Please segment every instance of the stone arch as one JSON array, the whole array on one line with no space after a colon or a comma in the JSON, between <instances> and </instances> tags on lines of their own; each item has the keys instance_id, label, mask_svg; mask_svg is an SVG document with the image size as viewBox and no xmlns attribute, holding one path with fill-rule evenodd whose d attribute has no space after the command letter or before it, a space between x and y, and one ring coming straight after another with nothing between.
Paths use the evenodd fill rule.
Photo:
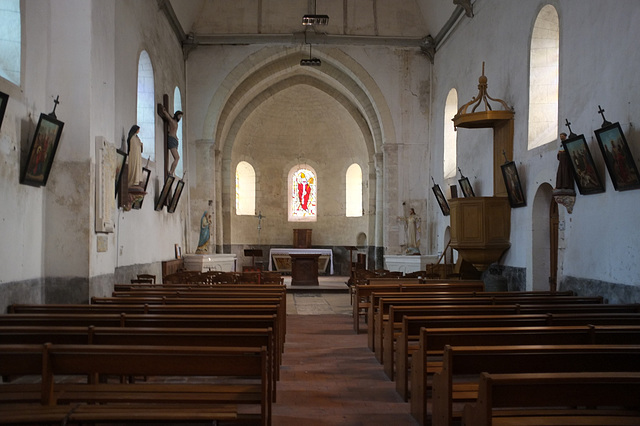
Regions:
<instances>
[{"instance_id":1,"label":"stone arch","mask_svg":"<svg viewBox=\"0 0 640 426\"><path fill-rule=\"evenodd\" d=\"M217 218L225 218L218 228L224 235L218 235L218 241L229 244L230 217L224 213L229 211L231 199L232 174L229 166L236 137L243 124L254 110L276 93L292 86L306 84L324 92L343 106L362 132L370 162L372 164L377 153L382 153L383 144L395 144L395 133L389 108L379 88L363 67L338 48L329 48L314 55L322 60L322 67L301 67L298 62L306 53L297 48L288 49L265 47L247 57L227 75L210 101L204 121L202 135L203 140L213 140L216 146L217 159L216 175L219 213ZM375 204L375 196L369 200Z\"/></svg>"}]
</instances>

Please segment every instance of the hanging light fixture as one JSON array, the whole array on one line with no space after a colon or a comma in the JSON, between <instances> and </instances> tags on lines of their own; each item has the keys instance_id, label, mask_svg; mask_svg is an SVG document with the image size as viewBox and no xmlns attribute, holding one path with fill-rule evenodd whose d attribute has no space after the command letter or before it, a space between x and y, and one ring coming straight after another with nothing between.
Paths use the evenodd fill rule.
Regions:
<instances>
[{"instance_id":1,"label":"hanging light fixture","mask_svg":"<svg viewBox=\"0 0 640 426\"><path fill-rule=\"evenodd\" d=\"M329 16L328 15L318 14L307 14L303 16L302 21L302 25L308 26L317 25L328 25L329 20Z\"/></svg>"},{"instance_id":2,"label":"hanging light fixture","mask_svg":"<svg viewBox=\"0 0 640 426\"><path fill-rule=\"evenodd\" d=\"M306 30L305 33L305 44L309 44L309 58L300 60L300 66L320 66L322 63L320 59L312 57L312 47L311 43L307 43L306 38Z\"/></svg>"},{"instance_id":3,"label":"hanging light fixture","mask_svg":"<svg viewBox=\"0 0 640 426\"><path fill-rule=\"evenodd\" d=\"M302 19L302 25L306 26L321 25L328 25L329 20L329 16L324 14L316 14L316 3L314 0L314 14L305 14Z\"/></svg>"}]
</instances>

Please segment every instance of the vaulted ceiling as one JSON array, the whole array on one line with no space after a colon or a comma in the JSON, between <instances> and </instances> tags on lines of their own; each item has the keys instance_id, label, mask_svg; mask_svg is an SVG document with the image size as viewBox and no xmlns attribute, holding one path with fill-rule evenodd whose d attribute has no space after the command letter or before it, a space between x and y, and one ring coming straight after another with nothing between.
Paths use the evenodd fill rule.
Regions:
<instances>
[{"instance_id":1,"label":"vaulted ceiling","mask_svg":"<svg viewBox=\"0 0 640 426\"><path fill-rule=\"evenodd\" d=\"M464 12L470 15L471 0L232 0L159 0L160 6L166 8L173 17L175 30L192 43L221 44L279 43L288 44L301 40L305 32L314 44L338 43L343 44L373 44L418 45L420 41L429 35L435 39L454 15ZM329 25L306 28L301 24L303 14L323 14L330 16Z\"/></svg>"}]
</instances>

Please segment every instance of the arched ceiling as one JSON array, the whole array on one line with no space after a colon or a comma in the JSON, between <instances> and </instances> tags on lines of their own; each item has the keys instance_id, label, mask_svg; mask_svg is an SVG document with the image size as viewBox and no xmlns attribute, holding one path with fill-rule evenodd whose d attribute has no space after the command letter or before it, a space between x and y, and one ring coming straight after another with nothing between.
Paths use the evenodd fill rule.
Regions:
<instances>
[{"instance_id":1,"label":"arched ceiling","mask_svg":"<svg viewBox=\"0 0 640 426\"><path fill-rule=\"evenodd\" d=\"M454 0L413 0L373 1L351 0L224 0L170 0L171 5L186 34L193 33L198 35L217 34L288 34L301 31L301 16L308 13L327 14L330 18L329 25L322 30L332 34L375 36L411 36L422 37L430 34L435 36L445 24L456 8Z\"/></svg>"}]
</instances>

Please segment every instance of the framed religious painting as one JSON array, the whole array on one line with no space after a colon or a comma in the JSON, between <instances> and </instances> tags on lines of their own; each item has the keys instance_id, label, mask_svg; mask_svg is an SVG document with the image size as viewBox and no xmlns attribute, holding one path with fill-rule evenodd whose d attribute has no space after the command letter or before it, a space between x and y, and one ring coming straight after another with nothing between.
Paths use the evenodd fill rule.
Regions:
<instances>
[{"instance_id":1,"label":"framed religious painting","mask_svg":"<svg viewBox=\"0 0 640 426\"><path fill-rule=\"evenodd\" d=\"M162 210L167 200L172 188L175 177L173 176L167 176L162 189L160 195L156 201L154 209L158 211Z\"/></svg>"},{"instance_id":2,"label":"framed religious painting","mask_svg":"<svg viewBox=\"0 0 640 426\"><path fill-rule=\"evenodd\" d=\"M142 168L143 177L142 181L143 183L142 188L143 186L143 191L146 192L146 191L150 177L151 170L145 167ZM134 209L141 209L144 199L144 197L138 199L133 203L131 208Z\"/></svg>"},{"instance_id":3,"label":"framed religious painting","mask_svg":"<svg viewBox=\"0 0 640 426\"><path fill-rule=\"evenodd\" d=\"M502 173L505 184L510 205L513 208L526 206L525 198L518 172L515 162L509 161L501 166Z\"/></svg>"},{"instance_id":4,"label":"framed religious painting","mask_svg":"<svg viewBox=\"0 0 640 426\"><path fill-rule=\"evenodd\" d=\"M168 212L170 213L174 213L176 209L179 200L184 187L185 182L183 180L179 180L176 185L176 187L170 202L169 201Z\"/></svg>"},{"instance_id":5,"label":"framed religious painting","mask_svg":"<svg viewBox=\"0 0 640 426\"><path fill-rule=\"evenodd\" d=\"M432 188L433 191L443 215L448 216L450 213L450 209L446 199L439 185L438 184L434 184Z\"/></svg>"},{"instance_id":6,"label":"framed religious painting","mask_svg":"<svg viewBox=\"0 0 640 426\"><path fill-rule=\"evenodd\" d=\"M9 98L9 95L2 92L0 92L0 128L1 128L3 120L6 110Z\"/></svg>"},{"instance_id":7,"label":"framed religious painting","mask_svg":"<svg viewBox=\"0 0 640 426\"><path fill-rule=\"evenodd\" d=\"M54 158L60 139L64 123L49 115L41 113L39 119L32 141L24 170L22 176L21 183L37 187L46 185L52 166Z\"/></svg>"},{"instance_id":8,"label":"framed religious painting","mask_svg":"<svg viewBox=\"0 0 640 426\"><path fill-rule=\"evenodd\" d=\"M571 163L574 174L575 181L581 194L585 195L604 192L605 191L603 183L598 173L592 156L586 141L583 135L578 135L562 141L565 150L571 159Z\"/></svg>"},{"instance_id":9,"label":"framed religious painting","mask_svg":"<svg viewBox=\"0 0 640 426\"><path fill-rule=\"evenodd\" d=\"M615 190L621 191L640 188L640 176L637 167L619 123L613 123L595 131L596 137Z\"/></svg>"},{"instance_id":10,"label":"framed religious painting","mask_svg":"<svg viewBox=\"0 0 640 426\"><path fill-rule=\"evenodd\" d=\"M464 177L458 180L463 194L465 198L468 197L475 197L475 195L472 187L468 178Z\"/></svg>"}]
</instances>

